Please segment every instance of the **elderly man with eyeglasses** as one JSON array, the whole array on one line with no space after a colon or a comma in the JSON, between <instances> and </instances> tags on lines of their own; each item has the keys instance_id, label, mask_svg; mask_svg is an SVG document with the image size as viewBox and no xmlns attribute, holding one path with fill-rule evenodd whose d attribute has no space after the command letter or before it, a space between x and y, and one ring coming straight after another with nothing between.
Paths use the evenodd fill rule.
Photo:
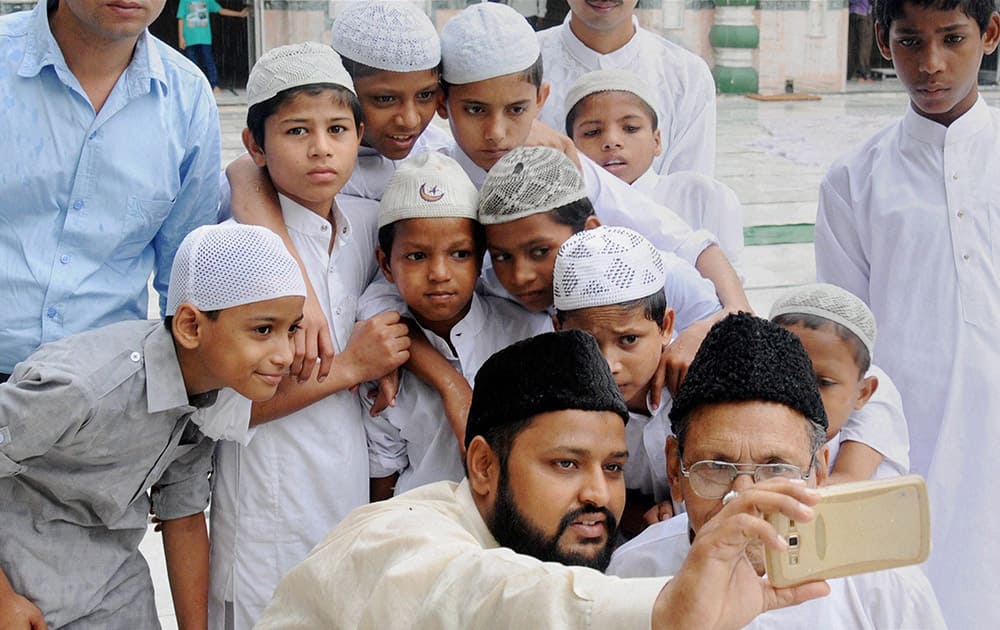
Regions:
<instances>
[{"instance_id":1,"label":"elderly man with eyeglasses","mask_svg":"<svg viewBox=\"0 0 1000 630\"><path fill-rule=\"evenodd\" d=\"M674 574L684 561L696 537L718 525L712 520L729 501L750 489L767 487L778 479L801 479L811 486L821 485L827 477L828 453L824 444L827 419L808 355L794 335L765 320L743 313L727 317L713 328L698 351L670 412L673 435L666 442L667 472L674 502L683 502L687 512L651 526L616 551L606 572L623 577L650 577ZM754 619L751 628L810 628L819 623L825 628L945 628L932 588L919 568L911 567L828 580L830 596L787 609L771 611ZM748 547L747 561L764 576L763 547Z\"/></svg>"}]
</instances>

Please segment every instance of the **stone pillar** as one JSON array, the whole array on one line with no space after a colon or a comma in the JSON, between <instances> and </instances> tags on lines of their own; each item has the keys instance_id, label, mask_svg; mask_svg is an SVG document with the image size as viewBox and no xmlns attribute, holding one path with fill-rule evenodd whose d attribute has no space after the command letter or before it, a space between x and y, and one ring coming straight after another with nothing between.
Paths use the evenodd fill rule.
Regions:
<instances>
[{"instance_id":1,"label":"stone pillar","mask_svg":"<svg viewBox=\"0 0 1000 630\"><path fill-rule=\"evenodd\" d=\"M724 93L756 93L759 89L758 75L754 67L754 51L758 48L760 36L758 27L754 23L754 11L758 0L715 0L715 18L709 34L709 39L716 52L716 65L712 71L718 90Z\"/></svg>"}]
</instances>

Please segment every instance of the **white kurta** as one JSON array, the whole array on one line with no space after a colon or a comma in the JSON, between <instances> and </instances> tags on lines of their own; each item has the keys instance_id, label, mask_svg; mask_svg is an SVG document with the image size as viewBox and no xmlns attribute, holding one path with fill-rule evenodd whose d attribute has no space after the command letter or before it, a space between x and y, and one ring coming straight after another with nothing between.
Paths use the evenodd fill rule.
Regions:
<instances>
[{"instance_id":1,"label":"white kurta","mask_svg":"<svg viewBox=\"0 0 1000 630\"><path fill-rule=\"evenodd\" d=\"M652 168L632 183L632 187L641 191L655 201L671 209L693 229L705 229L716 236L723 251L733 266L741 276L740 264L744 243L742 206L735 192L728 186L709 176L693 171L676 171L660 176Z\"/></svg>"},{"instance_id":2,"label":"white kurta","mask_svg":"<svg viewBox=\"0 0 1000 630\"><path fill-rule=\"evenodd\" d=\"M648 415L630 412L626 430L626 439L629 457L624 468L624 476L627 489L640 491L644 494L652 496L657 503L670 499L669 481L667 476L665 447L667 436L672 435L669 413L672 406L672 397L668 389L664 388L661 394L661 402L658 408L649 410ZM650 406L647 396L647 407Z\"/></svg>"},{"instance_id":3,"label":"white kurta","mask_svg":"<svg viewBox=\"0 0 1000 630\"><path fill-rule=\"evenodd\" d=\"M394 490L397 495L419 486L438 481L460 481L464 476L464 469L455 435L446 417L440 396L435 390L408 371L402 370L395 407L389 407L377 416L366 421L370 473L373 478L386 477L394 473L400 474ZM485 361L496 352L515 342L552 330L551 319L544 313L531 313L501 298L474 295L468 314L451 329L450 339L455 348L453 353L446 340L426 329L422 329L429 342L473 387L476 373Z\"/></svg>"},{"instance_id":4,"label":"white kurta","mask_svg":"<svg viewBox=\"0 0 1000 630\"><path fill-rule=\"evenodd\" d=\"M544 80L551 84L550 95L540 114L541 120L558 131L565 132L564 98L574 82L588 72L604 69L622 69L636 74L655 91L659 102L656 107L662 139L663 154L654 159L653 167L660 175L680 170L694 170L710 176L714 175L716 146L716 90L714 80L705 61L682 47L640 27L634 17L635 35L622 48L607 54L601 54L589 48L574 35L569 25L570 13L563 24L538 33L543 59Z\"/></svg>"},{"instance_id":5,"label":"white kurta","mask_svg":"<svg viewBox=\"0 0 1000 630\"><path fill-rule=\"evenodd\" d=\"M648 630L653 606L666 579L620 580L591 569L544 562L499 546L488 529L473 500L466 480L459 485L443 482L422 487L404 495L357 509L320 543L303 563L291 571L279 586L274 599L261 620L257 630L299 628L304 629L407 628L416 630L589 629Z\"/></svg>"},{"instance_id":6,"label":"white kurta","mask_svg":"<svg viewBox=\"0 0 1000 630\"><path fill-rule=\"evenodd\" d=\"M854 410L836 435L828 442L830 467L832 471L842 441L854 441L869 446L882 454L883 459L872 478L877 479L905 475L910 472L908 431L901 397L890 377L882 370L873 364L865 376L876 376L879 380L879 386L866 405L859 410Z\"/></svg>"},{"instance_id":7,"label":"white kurta","mask_svg":"<svg viewBox=\"0 0 1000 630\"><path fill-rule=\"evenodd\" d=\"M595 209L596 216L605 224L631 228L646 237L653 245L662 250L674 253L694 266L700 254L709 246L718 242L715 236L706 230L693 230L678 214L656 202L605 170L584 155L579 154L583 179L587 195ZM453 145L442 152L456 160L463 168L477 188L481 187L487 172L474 163L457 144Z\"/></svg>"},{"instance_id":8,"label":"white kurta","mask_svg":"<svg viewBox=\"0 0 1000 630\"><path fill-rule=\"evenodd\" d=\"M357 394L342 390L284 418L255 427L248 445L220 441L217 451L211 514L211 552L210 619L212 628L222 628L224 601L233 602L235 628L250 628L268 603L282 575L305 558L314 545L354 508L368 502L368 463L363 410ZM336 353L346 348L353 329L357 300L376 272L374 239L377 205L371 201L338 194L335 213L337 235L330 254L331 223L284 197L280 199L285 223L330 325Z\"/></svg>"},{"instance_id":9,"label":"white kurta","mask_svg":"<svg viewBox=\"0 0 1000 630\"><path fill-rule=\"evenodd\" d=\"M1000 505L995 501L1000 441L1000 345L996 328L1000 319L1000 179L1000 112L987 107L981 96L972 109L946 128L907 109L902 120L885 129L831 168L822 184L816 230L817 279L849 289L870 305L880 328L874 358L893 379L901 393L909 425L911 470L926 475L932 510L932 553L926 569L952 628L1000 628L1000 608L991 605L1000 565Z\"/></svg>"},{"instance_id":10,"label":"white kurta","mask_svg":"<svg viewBox=\"0 0 1000 630\"><path fill-rule=\"evenodd\" d=\"M840 630L938 629L946 627L932 589L923 573L915 565L896 569L827 580L832 592L828 596L792 607L768 612L759 616L745 628L754 630L814 629ZM679 570L690 549L688 517L685 513L650 526L639 535L616 550L607 571L609 575L632 578L672 575Z\"/></svg>"}]
</instances>

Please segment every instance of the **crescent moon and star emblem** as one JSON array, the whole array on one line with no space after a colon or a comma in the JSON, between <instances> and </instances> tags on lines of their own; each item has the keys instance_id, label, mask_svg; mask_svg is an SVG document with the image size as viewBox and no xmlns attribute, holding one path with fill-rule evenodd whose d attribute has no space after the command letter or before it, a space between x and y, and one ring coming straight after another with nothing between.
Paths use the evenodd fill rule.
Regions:
<instances>
[{"instance_id":1,"label":"crescent moon and star emblem","mask_svg":"<svg viewBox=\"0 0 1000 630\"><path fill-rule=\"evenodd\" d=\"M431 202L436 202L440 200L444 197L444 192L439 189L438 186L434 185L429 186L425 183L422 183L419 189L419 195L424 201Z\"/></svg>"}]
</instances>

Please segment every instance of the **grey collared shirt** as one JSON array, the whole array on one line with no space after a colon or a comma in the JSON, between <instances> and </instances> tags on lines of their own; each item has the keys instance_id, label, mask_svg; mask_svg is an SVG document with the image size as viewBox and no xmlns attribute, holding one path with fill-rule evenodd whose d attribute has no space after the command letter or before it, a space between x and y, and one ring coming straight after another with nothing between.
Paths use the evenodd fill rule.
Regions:
<instances>
[{"instance_id":1,"label":"grey collared shirt","mask_svg":"<svg viewBox=\"0 0 1000 630\"><path fill-rule=\"evenodd\" d=\"M135 321L116 324L45 345L16 367L8 382L0 386L0 564L14 587L42 610L50 627L137 628L158 627L148 567L138 551L151 507L162 520L197 514L207 506L213 445L189 419L195 409L214 403L214 393L189 401L171 337L160 321Z\"/></svg>"}]
</instances>

